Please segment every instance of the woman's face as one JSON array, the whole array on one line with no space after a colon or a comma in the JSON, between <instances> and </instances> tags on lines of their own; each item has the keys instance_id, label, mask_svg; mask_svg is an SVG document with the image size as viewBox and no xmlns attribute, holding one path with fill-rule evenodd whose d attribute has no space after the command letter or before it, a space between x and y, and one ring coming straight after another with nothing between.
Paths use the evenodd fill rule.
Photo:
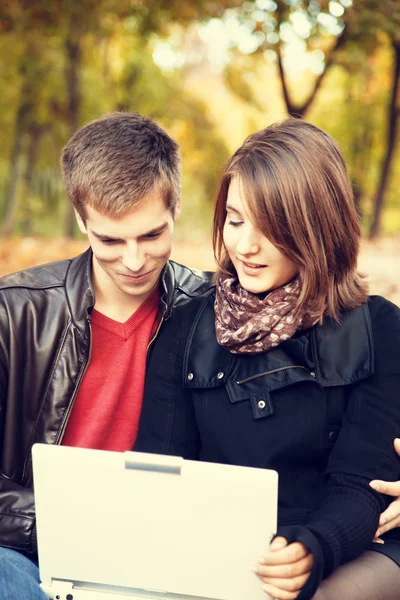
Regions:
<instances>
[{"instance_id":1,"label":"woman's face","mask_svg":"<svg viewBox=\"0 0 400 600\"><path fill-rule=\"evenodd\" d=\"M226 207L227 211L223 234L224 244L237 273L240 283L244 289L252 293L257 294L268 292L285 284L294 278L298 272L298 266L288 258L269 241L251 220L246 201L243 196L239 179L235 176L231 181L229 188Z\"/></svg>"}]
</instances>

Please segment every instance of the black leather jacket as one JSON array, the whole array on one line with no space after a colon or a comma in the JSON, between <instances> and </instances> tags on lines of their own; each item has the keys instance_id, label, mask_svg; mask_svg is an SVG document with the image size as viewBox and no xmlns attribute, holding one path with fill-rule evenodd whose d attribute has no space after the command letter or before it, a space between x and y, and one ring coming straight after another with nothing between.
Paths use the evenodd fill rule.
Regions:
<instances>
[{"instance_id":1,"label":"black leather jacket","mask_svg":"<svg viewBox=\"0 0 400 600\"><path fill-rule=\"evenodd\" d=\"M61 443L73 402L89 361L91 340L89 311L94 305L94 294L91 282L91 265L92 253L90 249L74 259L47 264L0 278L0 521L0 545L33 555L37 553L34 502L32 486L31 447L36 442L55 444ZM163 322L169 318L172 308L209 288L210 274L195 272L170 260L162 272L162 293L160 310Z\"/></svg>"}]
</instances>

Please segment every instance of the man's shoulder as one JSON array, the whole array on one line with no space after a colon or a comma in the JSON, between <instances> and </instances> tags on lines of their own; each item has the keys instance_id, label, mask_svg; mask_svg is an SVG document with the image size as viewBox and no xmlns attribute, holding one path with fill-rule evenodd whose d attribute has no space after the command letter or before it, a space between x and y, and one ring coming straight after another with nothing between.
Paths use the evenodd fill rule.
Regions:
<instances>
[{"instance_id":1,"label":"man's shoulder","mask_svg":"<svg viewBox=\"0 0 400 600\"><path fill-rule=\"evenodd\" d=\"M214 278L215 273L211 271L204 271L197 269L191 268L171 260L169 261L169 265L173 272L175 282L175 288L177 288L181 291L189 296L195 296L200 295L215 287Z\"/></svg>"},{"instance_id":2,"label":"man's shoulder","mask_svg":"<svg viewBox=\"0 0 400 600\"><path fill-rule=\"evenodd\" d=\"M40 265L6 275L0 278L0 291L15 288L42 289L48 287L63 285L65 277L72 259L64 260Z\"/></svg>"}]
</instances>

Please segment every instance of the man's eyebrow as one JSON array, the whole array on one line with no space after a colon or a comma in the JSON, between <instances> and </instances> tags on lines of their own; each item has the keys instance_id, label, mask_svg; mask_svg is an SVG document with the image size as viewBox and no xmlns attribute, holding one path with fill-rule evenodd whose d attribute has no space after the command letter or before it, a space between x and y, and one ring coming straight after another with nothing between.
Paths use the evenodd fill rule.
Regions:
<instances>
[{"instance_id":1,"label":"man's eyebrow","mask_svg":"<svg viewBox=\"0 0 400 600\"><path fill-rule=\"evenodd\" d=\"M116 241L121 239L122 238L115 237L105 234L100 233L93 230L91 230L91 232L93 235L99 239L115 240Z\"/></svg>"},{"instance_id":2,"label":"man's eyebrow","mask_svg":"<svg viewBox=\"0 0 400 600\"><path fill-rule=\"evenodd\" d=\"M152 235L163 232L168 226L168 222L165 222L160 225L140 235L139 238L146 237L150 235Z\"/></svg>"},{"instance_id":3,"label":"man's eyebrow","mask_svg":"<svg viewBox=\"0 0 400 600\"><path fill-rule=\"evenodd\" d=\"M139 237L139 239L142 238L146 237L150 235L154 235L158 233L162 233L168 226L167 222L164 223L146 232L142 233ZM98 232L97 232L92 229L91 231L93 235L99 239L104 239L116 241L122 241L122 238L112 236L112 235L105 234Z\"/></svg>"}]
</instances>

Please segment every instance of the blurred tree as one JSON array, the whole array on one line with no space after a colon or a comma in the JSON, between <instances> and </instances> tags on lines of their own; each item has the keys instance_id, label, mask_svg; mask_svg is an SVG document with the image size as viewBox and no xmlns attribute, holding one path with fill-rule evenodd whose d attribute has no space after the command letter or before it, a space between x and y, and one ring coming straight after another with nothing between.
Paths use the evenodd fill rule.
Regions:
<instances>
[{"instance_id":1,"label":"blurred tree","mask_svg":"<svg viewBox=\"0 0 400 600\"><path fill-rule=\"evenodd\" d=\"M312 107L323 82L333 66L339 66L355 76L355 64L364 72L363 63L389 40L392 47L393 61L393 73L390 80L390 100L388 104L387 132L381 167L373 203L374 207L369 235L371 239L378 234L391 167L396 147L397 132L399 87L400 3L396 0L361 0L353 4L352 0L304 1L246 0L240 8L226 12L226 20L234 18L243 31L243 36L237 36L238 43L231 42L236 47L226 68L226 80L232 91L254 105L254 96L249 91L244 80L245 71L240 55L244 53L256 57L261 53L268 59L275 57L282 89L282 93L287 113L294 117L304 117ZM357 128L350 126L354 133L352 159L352 171L356 202L361 212L361 199L363 195L363 183L368 156L369 140L372 134L366 120ZM303 60L310 59L310 66L314 71L314 78L306 94L307 80L301 90L292 88L290 80L290 61L288 56L289 46L295 44L303 55ZM239 82L243 81L243 93ZM243 42L246 32L247 42Z\"/></svg>"},{"instance_id":2,"label":"blurred tree","mask_svg":"<svg viewBox=\"0 0 400 600\"><path fill-rule=\"evenodd\" d=\"M160 69L154 62L155 35L176 39L177 28L188 31L188 24L223 24L229 37L225 74L230 89L249 109L242 121L254 128L267 113L266 106L273 89L268 78L275 64L287 113L295 115L310 115L343 141L357 200L360 206L380 175L376 185L374 226L378 232L388 182L396 149L396 130L399 107L395 105L398 73L394 59L391 78L381 74L380 91L369 92L380 66L373 61L377 51L390 43L397 58L400 3L396 0L360 0L353 4L351 0L195 0L191 3L172 0L3 0L0 4L0 53L9 60L1 60L0 134L4 140L0 146L0 187L4 188L2 209L4 231L29 230L28 212L36 219L35 231L42 231L64 218L64 231L73 232L74 221L59 200L61 196L58 169L59 150L73 132L82 124L109 110L124 109L142 112L162 122L180 142L185 160L185 189L201 203L212 195L217 172L227 153L222 130L218 133L207 108L195 98L185 77L185 69ZM375 128L381 128L381 109L388 96L387 133L385 147ZM331 97L341 102L335 105Z\"/></svg>"},{"instance_id":3,"label":"blurred tree","mask_svg":"<svg viewBox=\"0 0 400 600\"><path fill-rule=\"evenodd\" d=\"M400 112L400 35L396 35L392 37L393 63L393 76L392 91L388 108L388 118L386 138L386 147L382 161L381 170L373 202L374 211L369 233L369 238L373 239L379 235L385 199L385 193L387 188L391 166L393 161L396 145L398 127L398 123Z\"/></svg>"},{"instance_id":4,"label":"blurred tree","mask_svg":"<svg viewBox=\"0 0 400 600\"><path fill-rule=\"evenodd\" d=\"M32 104L29 84L26 72L26 64L22 64L20 73L23 80L21 92L23 99L20 104L16 113L14 128L14 137L10 157L9 173L5 188L3 209L4 215L1 230L3 235L9 235L13 228L16 212L17 192L17 188L19 176L19 168L22 149L23 136L27 117L32 108Z\"/></svg>"},{"instance_id":5,"label":"blurred tree","mask_svg":"<svg viewBox=\"0 0 400 600\"><path fill-rule=\"evenodd\" d=\"M0 158L8 145L8 175L3 205L3 234L10 234L18 228L25 233L29 233L31 217L39 219L42 228L52 220L52 209L62 211L65 217L64 232L68 235L74 234L74 219L71 205L61 210L58 204L58 150L81 124L107 111L116 109L135 110L153 117L175 130L183 147L189 143L189 128L178 124L189 120L199 127L190 127L190 142L204 146L203 156L226 156L225 145L214 132L214 126L206 116L204 106L192 97L187 98L178 75L170 76L159 69L153 62L151 40L153 34L165 32L171 22L185 24L208 15L219 16L230 2L203 0L190 4L160 0L60 0L50 3L45 0L14 0L0 6L1 52L12 46L20 49L13 57L16 67L7 82L5 72L4 87L15 89L14 127L7 126L14 141L0 150ZM215 180L212 167L203 166L203 174L193 173L199 189L207 197ZM39 191L44 195L41 200L35 197ZM207 136L210 144L204 144Z\"/></svg>"},{"instance_id":6,"label":"blurred tree","mask_svg":"<svg viewBox=\"0 0 400 600\"><path fill-rule=\"evenodd\" d=\"M10 163L8 179L6 184L3 207L3 222L1 230L3 235L9 235L14 228L18 205L18 197L17 190L20 173L21 161L27 132L30 131L31 140L29 144L30 152L31 169L34 169L34 158L37 153L37 149L31 146L39 144L41 126L37 121L35 113L41 97L40 89L44 84L46 74L41 61L41 50L35 37L30 34L26 39L24 51L20 57L19 72L20 90L13 131L13 140L10 151Z\"/></svg>"}]
</instances>

